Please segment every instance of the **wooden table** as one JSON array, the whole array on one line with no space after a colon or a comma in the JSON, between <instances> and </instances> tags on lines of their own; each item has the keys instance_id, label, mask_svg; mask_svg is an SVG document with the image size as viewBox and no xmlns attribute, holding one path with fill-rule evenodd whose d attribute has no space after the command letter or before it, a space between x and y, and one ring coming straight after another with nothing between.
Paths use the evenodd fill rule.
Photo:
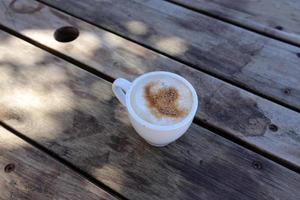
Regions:
<instances>
[{"instance_id":1,"label":"wooden table","mask_svg":"<svg viewBox=\"0 0 300 200\"><path fill-rule=\"evenodd\" d=\"M109 199L154 200L237 199L295 200L300 199L300 15L300 2L293 0L282 1L270 0L253 1L159 0L87 0L83 1L71 0L2 0L0 4L0 193L0 199L58 199ZM111 90L111 82L119 76L132 80L139 75L154 70L164 70L176 73L188 79L195 87L200 99L199 108L193 124L185 135L177 141L163 148L151 147L139 137L131 126L124 107L116 100Z\"/></svg>"}]
</instances>

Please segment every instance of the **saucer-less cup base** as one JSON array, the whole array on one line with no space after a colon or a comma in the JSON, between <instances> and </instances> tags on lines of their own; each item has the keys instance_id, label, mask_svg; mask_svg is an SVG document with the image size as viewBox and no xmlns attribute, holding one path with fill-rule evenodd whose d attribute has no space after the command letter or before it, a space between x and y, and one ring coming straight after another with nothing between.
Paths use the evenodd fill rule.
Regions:
<instances>
[{"instance_id":1,"label":"saucer-less cup base","mask_svg":"<svg viewBox=\"0 0 300 200\"><path fill-rule=\"evenodd\" d=\"M147 143L153 146L158 147L163 147L168 145L170 143L162 144L155 144L150 142L146 140Z\"/></svg>"},{"instance_id":2,"label":"saucer-less cup base","mask_svg":"<svg viewBox=\"0 0 300 200\"><path fill-rule=\"evenodd\" d=\"M143 138L150 144L154 146L160 147L165 146L172 142L176 140L184 134L190 126L197 110L198 104L198 100L197 95L194 89L190 83L182 77L178 75L168 72L164 72L159 71L147 73L141 76L136 79L131 83L124 79L120 78L114 81L112 88L113 92L119 100L127 109L130 120L132 125L138 134ZM131 93L134 87L139 87L141 81L146 79L150 79L154 76L162 76L160 75L169 76L182 82L189 88L192 93L193 99L193 104L190 113L183 120L178 123L168 126L163 126L152 124L144 120L137 115L132 107L130 100Z\"/></svg>"}]
</instances>

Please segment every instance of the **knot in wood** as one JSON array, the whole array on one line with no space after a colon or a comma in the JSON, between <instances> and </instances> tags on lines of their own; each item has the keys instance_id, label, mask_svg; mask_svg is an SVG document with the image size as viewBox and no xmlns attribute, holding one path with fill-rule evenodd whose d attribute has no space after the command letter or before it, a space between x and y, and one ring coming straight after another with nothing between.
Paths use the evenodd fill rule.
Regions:
<instances>
[{"instance_id":1,"label":"knot in wood","mask_svg":"<svg viewBox=\"0 0 300 200\"><path fill-rule=\"evenodd\" d=\"M10 173L10 172L14 171L15 167L16 166L12 163L8 164L7 164L4 169L4 170L6 173Z\"/></svg>"}]
</instances>

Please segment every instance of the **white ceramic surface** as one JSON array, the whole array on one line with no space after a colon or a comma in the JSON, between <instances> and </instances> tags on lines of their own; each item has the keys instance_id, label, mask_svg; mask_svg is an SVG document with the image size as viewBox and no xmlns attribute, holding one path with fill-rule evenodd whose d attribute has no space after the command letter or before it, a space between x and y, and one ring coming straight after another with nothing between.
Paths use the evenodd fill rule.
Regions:
<instances>
[{"instance_id":1,"label":"white ceramic surface","mask_svg":"<svg viewBox=\"0 0 300 200\"><path fill-rule=\"evenodd\" d=\"M130 120L132 125L139 135L143 138L150 144L154 146L164 146L176 140L184 134L187 130L191 124L194 117L196 113L198 105L198 98L195 90L191 84L187 80L182 77L178 75L173 73L160 71L150 72L142 75L135 79L132 83L123 78L119 78L114 81L112 85L112 89L114 93L119 100L127 109ZM163 126L152 124L144 120L136 114L132 106L130 101L131 93L135 87L139 87L140 83L146 79L151 79L151 77L158 75L169 76L178 80L186 85L190 90L192 94L193 98L193 104L191 110L187 116L183 120L178 123L171 125Z\"/></svg>"}]
</instances>

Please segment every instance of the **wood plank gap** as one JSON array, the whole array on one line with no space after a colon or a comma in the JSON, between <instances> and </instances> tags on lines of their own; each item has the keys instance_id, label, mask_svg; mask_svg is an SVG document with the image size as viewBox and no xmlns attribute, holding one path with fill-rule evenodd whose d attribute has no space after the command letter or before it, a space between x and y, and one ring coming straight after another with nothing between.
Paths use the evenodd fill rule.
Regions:
<instances>
[{"instance_id":1,"label":"wood plank gap","mask_svg":"<svg viewBox=\"0 0 300 200\"><path fill-rule=\"evenodd\" d=\"M66 166L70 169L79 174L98 187L104 190L110 194L111 195L121 200L127 200L129 199L125 197L119 193L115 191L98 180L84 171L73 165L73 164L62 158L58 155L52 151L46 148L42 145L29 138L5 123L1 121L0 122L0 126L1 126L15 135L31 145L50 156L54 159L58 161Z\"/></svg>"},{"instance_id":2,"label":"wood plank gap","mask_svg":"<svg viewBox=\"0 0 300 200\"><path fill-rule=\"evenodd\" d=\"M194 123L210 131L215 134L220 136L241 146L264 157L293 171L299 174L300 174L300 168L298 167L294 164L285 160L284 160L277 156L267 152L262 149L248 143L244 141L236 136L214 126L208 124L204 122L204 121L197 118L194 118L193 123Z\"/></svg>"},{"instance_id":3,"label":"wood plank gap","mask_svg":"<svg viewBox=\"0 0 300 200\"><path fill-rule=\"evenodd\" d=\"M75 65L80 68L89 72L107 81L112 82L114 81L114 78L101 72L101 71L95 69L75 59L57 51L31 39L31 38L25 36L0 24L0 30L1 30L8 33L25 41L50 53L67 61Z\"/></svg>"},{"instance_id":4,"label":"wood plank gap","mask_svg":"<svg viewBox=\"0 0 300 200\"><path fill-rule=\"evenodd\" d=\"M122 38L137 44L148 49L152 51L160 54L166 57L186 65L189 67L207 74L213 77L221 80L225 82L240 88L244 90L252 93L258 96L271 101L277 104L297 112L300 113L300 109L295 106L291 105L288 105L288 104L274 98L266 95L258 91L256 91L240 83L237 83L227 78L225 78L217 74L204 69L204 68L200 69L192 63L188 62L174 56L172 56L166 53L152 47L148 45L141 43L138 41L130 38L126 36L112 30L106 28L84 19L63 10L59 8L39 0L34 0L36 1L47 6L55 9L65 13L75 18L90 24L94 26L116 35Z\"/></svg>"},{"instance_id":5,"label":"wood plank gap","mask_svg":"<svg viewBox=\"0 0 300 200\"><path fill-rule=\"evenodd\" d=\"M214 14L207 11L198 9L188 5L186 5L182 3L176 2L172 0L163 0L165 1L181 7L183 7L192 11L202 14L220 21L225 22L234 26L236 26L247 30L269 38L283 42L297 47L300 47L300 45L286 38L281 37L277 36L252 28L246 24L241 23L236 21L224 18L225 17L218 16Z\"/></svg>"},{"instance_id":6,"label":"wood plank gap","mask_svg":"<svg viewBox=\"0 0 300 200\"><path fill-rule=\"evenodd\" d=\"M271 160L287 168L300 174L300 168L294 164L282 159L277 156L267 152L257 147L246 142L234 135L215 126L210 125L204 121L196 117L193 122L198 125L202 127L207 129L215 134L220 136L228 140L236 143L241 146L245 148L261 155L266 158ZM112 83L115 79L112 77L105 74L100 71L85 64L64 54L57 51L44 45L14 31L0 24L0 29L28 42L42 49L75 65L80 68L93 74L100 78ZM299 112L298 110L295 111Z\"/></svg>"},{"instance_id":7,"label":"wood plank gap","mask_svg":"<svg viewBox=\"0 0 300 200\"><path fill-rule=\"evenodd\" d=\"M285 198L296 199L299 195L300 180L298 174L236 144L216 135L201 127L193 124L186 135L175 143L165 148L154 148L146 144L134 131L127 116L126 111L112 94L110 83L93 75L18 38L2 32L4 58L2 60L4 69L9 70L15 66L18 74L7 75L13 81L9 84L4 82L4 101L3 107L7 109L6 113L13 113L2 118L6 123L49 149L128 198L137 199L204 199L208 196L215 199L225 198L230 199L236 195L237 199L262 199ZM267 101L241 90L239 94L247 96L243 98L247 105L261 107L261 113L266 112L266 117L275 124L279 125L278 134L285 130L280 128L283 123L265 109L269 107ZM28 96L37 95L37 107L24 106L10 100L18 93L26 95L26 91L33 89ZM206 82L213 80L213 88L219 90L226 87L216 79L192 69L185 68L191 74L199 74L199 78ZM273 114L288 112L294 117L294 112L280 106L276 106L282 108ZM60 89L52 88L45 92L39 85L47 87L49 84ZM263 138L274 135L265 125L266 134ZM182 67L176 62L170 60L168 66ZM19 62L21 57L28 57L27 63ZM20 49L17 55L10 49ZM105 66L113 66L108 62L104 62ZM165 63L160 60L155 66ZM129 42L124 41L125 45L130 47ZM295 123L299 120L296 112ZM239 132L246 131L252 133L247 128ZM25 77L17 76L26 73ZM109 67L106 72L114 69ZM134 50L136 45L131 44ZM28 81L25 85L22 80Z\"/></svg>"}]
</instances>

